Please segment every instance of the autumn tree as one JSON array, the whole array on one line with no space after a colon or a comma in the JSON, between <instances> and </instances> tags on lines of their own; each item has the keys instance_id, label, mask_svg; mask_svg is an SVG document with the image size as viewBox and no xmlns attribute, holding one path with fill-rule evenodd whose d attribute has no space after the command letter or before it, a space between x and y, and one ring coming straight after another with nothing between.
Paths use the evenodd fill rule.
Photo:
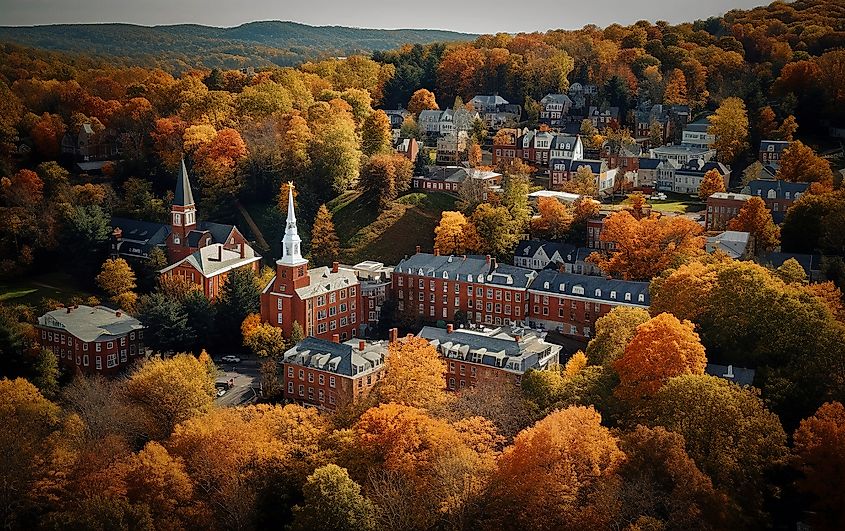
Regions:
<instances>
[{"instance_id":1,"label":"autumn tree","mask_svg":"<svg viewBox=\"0 0 845 531\"><path fill-rule=\"evenodd\" d=\"M771 213L766 206L764 201L759 197L752 197L744 203L736 217L731 219L728 224L729 230L748 232L754 237L755 244L759 249L772 250L780 244L780 230L774 223Z\"/></svg>"},{"instance_id":2,"label":"autumn tree","mask_svg":"<svg viewBox=\"0 0 845 531\"><path fill-rule=\"evenodd\" d=\"M368 159L361 171L359 186L371 201L375 202L380 210L386 210L399 193L408 189L413 171L411 162L399 154L377 154Z\"/></svg>"},{"instance_id":3,"label":"autumn tree","mask_svg":"<svg viewBox=\"0 0 845 531\"><path fill-rule=\"evenodd\" d=\"M777 129L776 116L771 106L767 105L759 110L756 128L760 140L773 139Z\"/></svg>"},{"instance_id":4,"label":"autumn tree","mask_svg":"<svg viewBox=\"0 0 845 531\"><path fill-rule=\"evenodd\" d=\"M797 119L792 115L788 115L783 121L775 133L778 139L790 142L794 142L794 137L798 129Z\"/></svg>"},{"instance_id":5,"label":"autumn tree","mask_svg":"<svg viewBox=\"0 0 845 531\"><path fill-rule=\"evenodd\" d=\"M53 160L57 159L60 153L60 146L61 140L66 130L65 124L61 116L54 114L50 114L45 112L35 123L31 131L32 138L39 154L46 160Z\"/></svg>"},{"instance_id":6,"label":"autumn tree","mask_svg":"<svg viewBox=\"0 0 845 531\"><path fill-rule=\"evenodd\" d=\"M462 212L448 211L443 211L441 215L441 220L434 230L435 234L434 245L441 253L448 254L462 255L473 250L476 242L469 241L473 231L468 226L468 221Z\"/></svg>"},{"instance_id":7,"label":"autumn tree","mask_svg":"<svg viewBox=\"0 0 845 531\"><path fill-rule=\"evenodd\" d=\"M204 366L192 355L180 354L168 359L151 359L147 361L131 374L125 385L125 396L132 402L141 407L148 420L148 428L153 437L160 440L167 437L177 424L210 409L215 394L213 379L207 372Z\"/></svg>"},{"instance_id":8,"label":"autumn tree","mask_svg":"<svg viewBox=\"0 0 845 531\"><path fill-rule=\"evenodd\" d=\"M654 518L660 522L660 529L687 529L691 528L718 529L731 527L729 515L738 510L737 505L732 504L723 493L715 489L709 477L703 473L686 451L684 437L659 426L652 428L638 425L635 429L621 437L620 448L626 453L626 459L619 471L622 481L619 497L622 503L622 516L620 520L624 522L636 521L645 516Z\"/></svg>"},{"instance_id":9,"label":"autumn tree","mask_svg":"<svg viewBox=\"0 0 845 531\"><path fill-rule=\"evenodd\" d=\"M295 177L304 176L311 166L311 160L309 149L313 136L306 120L300 115L284 115L279 121L280 136L281 136L279 148L280 152L280 168L288 175Z\"/></svg>"},{"instance_id":10,"label":"autumn tree","mask_svg":"<svg viewBox=\"0 0 845 531\"><path fill-rule=\"evenodd\" d=\"M297 198L299 194L298 188L292 185L290 181L286 181L281 183L278 196L277 203L280 212L284 214L288 213L288 209L292 207L296 210L297 204ZM289 205L290 188L293 188L294 205Z\"/></svg>"},{"instance_id":11,"label":"autumn tree","mask_svg":"<svg viewBox=\"0 0 845 531\"><path fill-rule=\"evenodd\" d=\"M97 283L101 289L110 295L113 300L125 302L133 297L126 298L126 294L131 292L136 288L135 273L126 261L122 258L108 259L103 263L101 271L96 277ZM134 306L134 302L131 307L124 308L132 312Z\"/></svg>"},{"instance_id":12,"label":"autumn tree","mask_svg":"<svg viewBox=\"0 0 845 531\"><path fill-rule=\"evenodd\" d=\"M480 145L476 142L471 142L467 150L467 161L471 168L475 168L481 165L482 161L482 151Z\"/></svg>"},{"instance_id":13,"label":"autumn tree","mask_svg":"<svg viewBox=\"0 0 845 531\"><path fill-rule=\"evenodd\" d=\"M422 110L438 110L439 108L436 101L435 96L431 91L422 88L415 91L411 97L407 105L407 110L417 118Z\"/></svg>"},{"instance_id":14,"label":"autumn tree","mask_svg":"<svg viewBox=\"0 0 845 531\"><path fill-rule=\"evenodd\" d=\"M714 148L716 149L719 161L727 163L732 163L744 152L748 149L748 136L749 124L745 104L740 98L730 97L723 100L716 112L709 117L710 125L707 133L715 136Z\"/></svg>"},{"instance_id":15,"label":"autumn tree","mask_svg":"<svg viewBox=\"0 0 845 531\"><path fill-rule=\"evenodd\" d=\"M814 253L820 250L825 254L842 254L845 250L845 246L838 236L842 234L845 229L845 220L842 215L845 210L845 193L839 191L831 193L805 193L791 205L787 212L781 230L784 251L806 253Z\"/></svg>"},{"instance_id":16,"label":"autumn tree","mask_svg":"<svg viewBox=\"0 0 845 531\"><path fill-rule=\"evenodd\" d=\"M704 240L701 236L703 230L700 225L682 216L668 217L661 217L655 213L638 221L628 211L617 212L606 218L601 237L602 242L613 242L613 249L602 254L594 253L590 258L605 272L634 280L648 280L685 257L692 256L700 252L704 245Z\"/></svg>"},{"instance_id":17,"label":"autumn tree","mask_svg":"<svg viewBox=\"0 0 845 531\"><path fill-rule=\"evenodd\" d=\"M475 209L470 218L470 231L474 230L477 234L479 250L498 256L506 256L511 253L518 240L521 233L516 226L509 210L504 206L495 207L488 203L482 203ZM474 240L475 235L469 239Z\"/></svg>"},{"instance_id":18,"label":"autumn tree","mask_svg":"<svg viewBox=\"0 0 845 531\"><path fill-rule=\"evenodd\" d=\"M706 172L703 177L700 185L698 194L700 199L704 202L709 197L715 193L726 191L724 177L715 169L711 169Z\"/></svg>"},{"instance_id":19,"label":"autumn tree","mask_svg":"<svg viewBox=\"0 0 845 531\"><path fill-rule=\"evenodd\" d=\"M388 354L385 364L385 374L379 389L379 396L385 401L394 402L411 406L425 408L434 407L446 401L444 376L445 362L440 358L436 349L423 338L411 337L391 343L388 348Z\"/></svg>"},{"instance_id":20,"label":"autumn tree","mask_svg":"<svg viewBox=\"0 0 845 531\"><path fill-rule=\"evenodd\" d=\"M540 197L537 205L539 216L535 217L531 220L531 229L535 236L542 239L553 240L561 240L568 232L572 223L573 217L569 208L561 202L554 198Z\"/></svg>"},{"instance_id":21,"label":"autumn tree","mask_svg":"<svg viewBox=\"0 0 845 531\"><path fill-rule=\"evenodd\" d=\"M387 153L391 152L392 136L390 121L385 112L381 110L377 110L370 113L365 119L362 126L362 151L364 155L369 156L379 153Z\"/></svg>"},{"instance_id":22,"label":"autumn tree","mask_svg":"<svg viewBox=\"0 0 845 531\"><path fill-rule=\"evenodd\" d=\"M244 320L241 326L241 334L243 338L243 344L248 348L256 355L260 357L280 358L286 350L286 342L284 337L280 328L267 323L262 323L260 315L254 313L247 316Z\"/></svg>"},{"instance_id":23,"label":"autumn tree","mask_svg":"<svg viewBox=\"0 0 845 531\"><path fill-rule=\"evenodd\" d=\"M818 183L829 189L833 183L833 174L828 161L818 156L813 149L799 141L794 141L784 151L779 162L777 178L792 182Z\"/></svg>"},{"instance_id":24,"label":"autumn tree","mask_svg":"<svg viewBox=\"0 0 845 531\"><path fill-rule=\"evenodd\" d=\"M597 196L599 191L595 176L589 166L581 165L576 171L569 180L565 181L561 188L562 191L589 197Z\"/></svg>"},{"instance_id":25,"label":"autumn tree","mask_svg":"<svg viewBox=\"0 0 845 531\"><path fill-rule=\"evenodd\" d=\"M317 213L311 233L310 251L310 256L315 265L329 265L338 259L340 248L340 243L337 235L335 229L331 214L325 205L321 205Z\"/></svg>"},{"instance_id":26,"label":"autumn tree","mask_svg":"<svg viewBox=\"0 0 845 531\"><path fill-rule=\"evenodd\" d=\"M776 274L787 284L802 284L807 282L807 274L803 267L795 258L789 258L775 270Z\"/></svg>"},{"instance_id":27,"label":"autumn tree","mask_svg":"<svg viewBox=\"0 0 845 531\"><path fill-rule=\"evenodd\" d=\"M520 433L500 457L498 469L492 480L488 514L494 525L512 528L553 529L581 529L606 527L615 519L617 508L614 499L617 472L625 457L615 437L601 423L601 416L592 408L572 407L551 414L533 426ZM544 455L545 459L537 459L537 455Z\"/></svg>"},{"instance_id":28,"label":"autumn tree","mask_svg":"<svg viewBox=\"0 0 845 531\"><path fill-rule=\"evenodd\" d=\"M634 335L625 348L623 355L612 364L620 378L620 383L615 392L621 399L632 400L653 396L667 380L673 377L686 374L704 374L706 363L705 351L691 321L680 321L670 313L662 313L637 327Z\"/></svg>"},{"instance_id":29,"label":"autumn tree","mask_svg":"<svg viewBox=\"0 0 845 531\"><path fill-rule=\"evenodd\" d=\"M684 437L687 452L703 472L710 476L716 488L723 490L746 509L742 516L749 522L764 522L763 501L770 489L766 482L767 474L784 464L787 456L786 436L778 418L767 409L755 391L709 375L684 375L669 380L654 397L654 425L659 425Z\"/></svg>"},{"instance_id":30,"label":"autumn tree","mask_svg":"<svg viewBox=\"0 0 845 531\"><path fill-rule=\"evenodd\" d=\"M245 142L237 130L230 128L225 128L217 132L212 140L199 146L193 156L195 162L194 167L199 175L205 193L215 201L223 200L237 196L244 183L243 176L239 175L237 165L246 158L248 152Z\"/></svg>"},{"instance_id":31,"label":"autumn tree","mask_svg":"<svg viewBox=\"0 0 845 531\"><path fill-rule=\"evenodd\" d=\"M648 310L640 308L617 306L603 316L596 320L594 336L587 345L586 355L590 363L596 365L610 365L622 355L627 345L634 336L638 327L649 320Z\"/></svg>"},{"instance_id":32,"label":"autumn tree","mask_svg":"<svg viewBox=\"0 0 845 531\"><path fill-rule=\"evenodd\" d=\"M15 173L11 178L3 177L0 181L0 192L5 199L8 205L14 207L32 207L43 200L44 183L35 171L23 169Z\"/></svg>"},{"instance_id":33,"label":"autumn tree","mask_svg":"<svg viewBox=\"0 0 845 531\"><path fill-rule=\"evenodd\" d=\"M321 528L327 528L339 531L375 530L374 508L373 503L361 493L361 487L350 478L346 469L330 464L317 469L307 479L303 488L304 504L293 508L294 521L290 529L303 531Z\"/></svg>"},{"instance_id":34,"label":"autumn tree","mask_svg":"<svg viewBox=\"0 0 845 531\"><path fill-rule=\"evenodd\" d=\"M666 83L666 88L664 94L663 103L666 105L685 105L688 103L687 94L687 86L683 71L679 69L673 69L669 74Z\"/></svg>"},{"instance_id":35,"label":"autumn tree","mask_svg":"<svg viewBox=\"0 0 845 531\"><path fill-rule=\"evenodd\" d=\"M845 456L842 451L845 441L845 409L840 402L827 402L820 407L812 417L802 420L793 437L794 443L794 465L803 474L798 483L800 489L811 496L814 510L811 517L814 525L821 529L842 529L845 524L845 499L843 499L845 472Z\"/></svg>"},{"instance_id":36,"label":"autumn tree","mask_svg":"<svg viewBox=\"0 0 845 531\"><path fill-rule=\"evenodd\" d=\"M353 119L350 113L340 110L333 110L324 101L309 108L309 119L311 114L317 115L311 122L311 130L313 137L307 144L307 153L312 164L313 173L318 179L318 185L339 194L353 187L358 178L361 162L361 153ZM311 112L316 108L319 112Z\"/></svg>"}]
</instances>

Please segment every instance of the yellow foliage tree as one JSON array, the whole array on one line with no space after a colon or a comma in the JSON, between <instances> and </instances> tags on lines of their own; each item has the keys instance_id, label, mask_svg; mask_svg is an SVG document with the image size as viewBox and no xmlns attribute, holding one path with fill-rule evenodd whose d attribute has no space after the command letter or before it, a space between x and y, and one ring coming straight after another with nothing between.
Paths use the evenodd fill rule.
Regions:
<instances>
[{"instance_id":1,"label":"yellow foliage tree","mask_svg":"<svg viewBox=\"0 0 845 531\"><path fill-rule=\"evenodd\" d=\"M771 214L761 197L751 197L742 206L737 216L729 221L728 226L729 230L748 232L754 237L755 244L758 249L773 250L780 242L780 229L775 225Z\"/></svg>"},{"instance_id":2,"label":"yellow foliage tree","mask_svg":"<svg viewBox=\"0 0 845 531\"><path fill-rule=\"evenodd\" d=\"M535 217L531 220L531 230L535 236L542 239L557 240L561 239L568 233L573 221L573 215L569 208L555 198L540 197L537 205L539 216Z\"/></svg>"},{"instance_id":3,"label":"yellow foliage tree","mask_svg":"<svg viewBox=\"0 0 845 531\"><path fill-rule=\"evenodd\" d=\"M469 222L462 212L455 211L443 211L441 215L441 220L434 230L435 234L434 244L441 253L448 254L462 255L474 249L473 241L470 241L472 235L469 226Z\"/></svg>"},{"instance_id":4,"label":"yellow foliage tree","mask_svg":"<svg viewBox=\"0 0 845 531\"><path fill-rule=\"evenodd\" d=\"M699 189L699 197L703 202L714 193L723 192L726 190L723 176L715 169L708 170L703 177Z\"/></svg>"},{"instance_id":5,"label":"yellow foliage tree","mask_svg":"<svg viewBox=\"0 0 845 531\"><path fill-rule=\"evenodd\" d=\"M445 364L434 347L424 339L416 337L408 337L390 344L385 365L385 375L378 390L382 400L426 409L440 405L447 400L444 381Z\"/></svg>"},{"instance_id":6,"label":"yellow foliage tree","mask_svg":"<svg viewBox=\"0 0 845 531\"><path fill-rule=\"evenodd\" d=\"M716 150L719 161L732 164L748 147L748 136L749 124L745 105L742 99L734 97L724 99L714 114L710 116L710 125L707 132L715 137L714 147Z\"/></svg>"}]
</instances>

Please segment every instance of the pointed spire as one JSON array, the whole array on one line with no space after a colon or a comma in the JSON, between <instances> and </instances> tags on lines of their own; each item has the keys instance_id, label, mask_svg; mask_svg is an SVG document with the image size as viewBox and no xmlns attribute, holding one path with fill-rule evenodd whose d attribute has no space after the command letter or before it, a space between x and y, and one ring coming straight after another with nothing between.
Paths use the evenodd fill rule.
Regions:
<instances>
[{"instance_id":1,"label":"pointed spire","mask_svg":"<svg viewBox=\"0 0 845 531\"><path fill-rule=\"evenodd\" d=\"M177 180L173 204L179 206L192 206L195 204L192 194L191 186L185 164L184 158L182 158L180 172L177 178Z\"/></svg>"},{"instance_id":2,"label":"pointed spire","mask_svg":"<svg viewBox=\"0 0 845 531\"><path fill-rule=\"evenodd\" d=\"M302 265L308 262L301 256L301 240L298 234L293 195L293 182L289 182L288 210L287 215L285 234L282 241L282 255L281 259L277 261L277 264L288 265Z\"/></svg>"}]
</instances>

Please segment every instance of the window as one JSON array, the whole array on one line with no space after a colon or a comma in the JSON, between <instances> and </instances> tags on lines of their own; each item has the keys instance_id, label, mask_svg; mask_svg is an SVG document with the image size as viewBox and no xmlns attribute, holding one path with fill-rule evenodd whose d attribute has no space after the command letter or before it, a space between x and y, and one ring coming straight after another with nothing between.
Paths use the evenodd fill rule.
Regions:
<instances>
[{"instance_id":1,"label":"window","mask_svg":"<svg viewBox=\"0 0 845 531\"><path fill-rule=\"evenodd\" d=\"M113 342L109 342L107 343L107 347L109 350L113 349L114 345Z\"/></svg>"},{"instance_id":2,"label":"window","mask_svg":"<svg viewBox=\"0 0 845 531\"><path fill-rule=\"evenodd\" d=\"M120 361L124 363L127 361L127 350L125 349L121 349L120 354Z\"/></svg>"},{"instance_id":3,"label":"window","mask_svg":"<svg viewBox=\"0 0 845 531\"><path fill-rule=\"evenodd\" d=\"M117 364L117 355L113 353L114 354L108 354L107 357L107 367L110 368L115 367Z\"/></svg>"},{"instance_id":4,"label":"window","mask_svg":"<svg viewBox=\"0 0 845 531\"><path fill-rule=\"evenodd\" d=\"M336 377L334 376L330 376L329 379L329 385L332 389L333 388L336 386Z\"/></svg>"},{"instance_id":5,"label":"window","mask_svg":"<svg viewBox=\"0 0 845 531\"><path fill-rule=\"evenodd\" d=\"M293 367L288 367L288 377L290 378L294 378L294 371Z\"/></svg>"},{"instance_id":6,"label":"window","mask_svg":"<svg viewBox=\"0 0 845 531\"><path fill-rule=\"evenodd\" d=\"M303 397L305 393L304 390L304 385L299 385L298 393L300 397Z\"/></svg>"},{"instance_id":7,"label":"window","mask_svg":"<svg viewBox=\"0 0 845 531\"><path fill-rule=\"evenodd\" d=\"M329 294L329 302L331 303L335 303L336 301L336 294L337 293L333 292Z\"/></svg>"},{"instance_id":8,"label":"window","mask_svg":"<svg viewBox=\"0 0 845 531\"><path fill-rule=\"evenodd\" d=\"M95 359L95 366L97 370L101 370L102 368L102 360L101 356L96 356Z\"/></svg>"},{"instance_id":9,"label":"window","mask_svg":"<svg viewBox=\"0 0 845 531\"><path fill-rule=\"evenodd\" d=\"M83 358L83 365L87 367L89 364L89 357L88 355L84 355Z\"/></svg>"},{"instance_id":10,"label":"window","mask_svg":"<svg viewBox=\"0 0 845 531\"><path fill-rule=\"evenodd\" d=\"M289 394L293 394L294 392L294 384L291 380L289 383L288 381L288 392Z\"/></svg>"},{"instance_id":11,"label":"window","mask_svg":"<svg viewBox=\"0 0 845 531\"><path fill-rule=\"evenodd\" d=\"M304 380L304 371L303 369L299 369L298 376L299 380Z\"/></svg>"},{"instance_id":12,"label":"window","mask_svg":"<svg viewBox=\"0 0 845 531\"><path fill-rule=\"evenodd\" d=\"M101 350L101 343L97 342L99 343L95 343L95 348L96 352L100 352Z\"/></svg>"},{"instance_id":13,"label":"window","mask_svg":"<svg viewBox=\"0 0 845 531\"><path fill-rule=\"evenodd\" d=\"M88 351L88 343L83 343L83 351Z\"/></svg>"}]
</instances>

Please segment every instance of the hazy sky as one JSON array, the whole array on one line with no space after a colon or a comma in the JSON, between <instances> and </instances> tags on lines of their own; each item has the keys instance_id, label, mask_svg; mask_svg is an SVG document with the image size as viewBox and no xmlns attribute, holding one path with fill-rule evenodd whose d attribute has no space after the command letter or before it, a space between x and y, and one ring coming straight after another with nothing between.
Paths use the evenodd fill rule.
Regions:
<instances>
[{"instance_id":1,"label":"hazy sky","mask_svg":"<svg viewBox=\"0 0 845 531\"><path fill-rule=\"evenodd\" d=\"M334 25L376 28L433 28L475 33L542 31L554 28L576 29L588 23L604 26L614 22L626 24L642 19L674 22L689 21L723 13L731 9L766 4L767 0L544 0L499 2L494 0L263 0L0 0L0 25L26 25L64 23L125 22L146 25L192 23L219 26L233 26L256 20L289 20L315 25Z\"/></svg>"}]
</instances>

